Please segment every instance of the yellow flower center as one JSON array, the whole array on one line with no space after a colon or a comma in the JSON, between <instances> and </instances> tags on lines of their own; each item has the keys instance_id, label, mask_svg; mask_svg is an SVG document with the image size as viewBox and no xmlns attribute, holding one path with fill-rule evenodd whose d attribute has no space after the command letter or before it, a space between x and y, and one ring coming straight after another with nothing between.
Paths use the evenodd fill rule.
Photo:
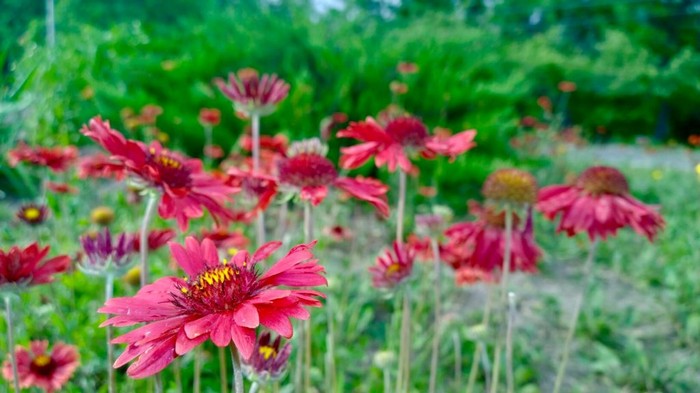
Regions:
<instances>
[{"instance_id":1,"label":"yellow flower center","mask_svg":"<svg viewBox=\"0 0 700 393\"><path fill-rule=\"evenodd\" d=\"M25 218L29 220L34 220L38 219L41 215L41 213L39 209L31 207L31 208L26 209L24 213Z\"/></svg>"},{"instance_id":2,"label":"yellow flower center","mask_svg":"<svg viewBox=\"0 0 700 393\"><path fill-rule=\"evenodd\" d=\"M39 355L33 359L33 364L38 367L44 367L51 363L51 359L49 356L45 355Z\"/></svg>"},{"instance_id":3,"label":"yellow flower center","mask_svg":"<svg viewBox=\"0 0 700 393\"><path fill-rule=\"evenodd\" d=\"M166 168L175 169L179 169L182 165L182 163L175 159L167 156L165 155L161 155L157 156L156 161L162 166Z\"/></svg>"},{"instance_id":4,"label":"yellow flower center","mask_svg":"<svg viewBox=\"0 0 700 393\"><path fill-rule=\"evenodd\" d=\"M398 272L399 272L401 268L400 264L396 263L392 263L394 264L389 265L386 270L386 276L392 276Z\"/></svg>"},{"instance_id":5,"label":"yellow flower center","mask_svg":"<svg viewBox=\"0 0 700 393\"><path fill-rule=\"evenodd\" d=\"M272 356L273 358L277 356L277 352L274 347L268 346L261 346L259 349L259 354L261 354L265 360L269 360Z\"/></svg>"}]
</instances>

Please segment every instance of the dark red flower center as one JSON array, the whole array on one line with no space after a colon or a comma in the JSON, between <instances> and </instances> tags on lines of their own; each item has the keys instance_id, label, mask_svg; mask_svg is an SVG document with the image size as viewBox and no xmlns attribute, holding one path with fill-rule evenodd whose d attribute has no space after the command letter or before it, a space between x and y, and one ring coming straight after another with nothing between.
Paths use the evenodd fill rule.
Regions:
<instances>
[{"instance_id":1,"label":"dark red flower center","mask_svg":"<svg viewBox=\"0 0 700 393\"><path fill-rule=\"evenodd\" d=\"M297 187L316 186L322 186L329 185L336 179L338 175L333 163L324 156L314 153L302 153L283 160L279 162L279 178L281 182Z\"/></svg>"},{"instance_id":2,"label":"dark red flower center","mask_svg":"<svg viewBox=\"0 0 700 393\"><path fill-rule=\"evenodd\" d=\"M592 167L584 171L579 177L576 182L576 186L582 188L593 195L609 194L616 195L621 195L629 193L629 185L624 175L618 170L612 167L599 166Z\"/></svg>"},{"instance_id":3,"label":"dark red flower center","mask_svg":"<svg viewBox=\"0 0 700 393\"><path fill-rule=\"evenodd\" d=\"M173 301L175 305L196 314L204 315L219 312L232 311L239 305L257 292L259 285L257 273L246 265L241 268L225 261L221 265L206 270L194 278L186 279L186 284L180 288L180 294L175 296Z\"/></svg>"},{"instance_id":4,"label":"dark red flower center","mask_svg":"<svg viewBox=\"0 0 700 393\"><path fill-rule=\"evenodd\" d=\"M534 177L530 174L524 171L516 169L501 169L492 173L486 180L482 189L482 194L488 199L496 202L500 202L522 204L531 204L536 201L537 193L537 183Z\"/></svg>"},{"instance_id":5,"label":"dark red flower center","mask_svg":"<svg viewBox=\"0 0 700 393\"><path fill-rule=\"evenodd\" d=\"M149 157L149 163L154 169L159 179L173 189L188 188L191 183L191 173L189 169L179 158L165 152L162 152L158 154L154 154Z\"/></svg>"},{"instance_id":6,"label":"dark red flower center","mask_svg":"<svg viewBox=\"0 0 700 393\"><path fill-rule=\"evenodd\" d=\"M429 135L426 126L418 119L411 117L400 117L389 121L385 130L388 135L397 142L403 146L408 147L417 147L422 146Z\"/></svg>"},{"instance_id":7,"label":"dark red flower center","mask_svg":"<svg viewBox=\"0 0 700 393\"><path fill-rule=\"evenodd\" d=\"M36 356L32 361L30 367L31 371L37 374L44 376L49 376L54 372L56 368L56 364L50 356L42 354L43 355Z\"/></svg>"}]
</instances>

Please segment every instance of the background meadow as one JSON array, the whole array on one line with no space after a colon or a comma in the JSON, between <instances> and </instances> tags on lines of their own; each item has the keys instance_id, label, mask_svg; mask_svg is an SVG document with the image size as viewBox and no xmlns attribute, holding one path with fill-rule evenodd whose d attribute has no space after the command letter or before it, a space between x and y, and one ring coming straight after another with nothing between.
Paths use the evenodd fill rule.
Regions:
<instances>
[{"instance_id":1,"label":"background meadow","mask_svg":"<svg viewBox=\"0 0 700 393\"><path fill-rule=\"evenodd\" d=\"M694 149L700 142L700 2L690 0L490 1L350 0L326 1L169 1L95 1L55 0L55 45L48 45L44 3L1 0L0 22L0 249L37 242L51 246L51 255L76 255L81 249L79 236L99 228L90 218L94 207L109 206L116 214L109 228L114 232L138 232L145 203L130 203L125 183L102 179L79 179L73 170L59 174L26 165L8 166L6 156L20 141L43 146L77 145L83 155L100 149L77 130L98 113L131 139L153 135L169 148L200 158L206 141L198 118L201 108L219 108L222 121L213 128L213 142L228 152L242 152L239 141L250 121L237 115L212 81L247 66L278 75L292 86L275 113L262 119L263 135L283 134L291 141L321 136L324 123L337 112L345 115L326 140L333 163L351 141L334 137L337 130L395 105L419 117L431 128L477 129L477 146L451 163L447 158L419 162L420 174L408 178L406 234L414 232L413 215L448 205L456 222L467 219L467 200L481 198L481 184L496 168L515 167L532 172L541 186L563 183L591 165L613 165L628 177L632 194L645 203L659 206L667 224L653 244L627 230L601 244L573 345L563 392L700 392L700 311L699 240L700 155ZM312 312L313 366L310 371L314 392L385 392L383 369L396 367L400 302L390 293L373 288L368 268L393 239L396 215L383 220L368 206L333 193L315 212L316 254L328 273L325 306ZM556 224L534 214L534 233L543 253L536 274L515 274L511 286L516 295L514 366L516 392L551 392L574 297L582 288L581 266L586 256L587 238L555 234ZM105 330L98 327L105 317L95 312L104 302L103 282L73 269L51 284L24 291L15 307L15 342L25 345L34 338L77 345L82 362L64 391L107 391ZM441 280L443 294L438 392L464 392L476 342L494 345L496 332L479 330L488 284L456 285L452 270L445 266ZM433 316L433 266L417 261L408 283L413 294L411 392L428 392ZM277 200L267 215L268 238L282 240L286 249L303 241L301 203ZM189 354L163 372L164 391L177 392L175 366L186 392L192 384L193 357ZM204 343L202 392L218 392L220 381L216 348ZM44 199L51 213L44 224L29 227L14 216L21 204ZM389 205L395 209L397 178L369 163L350 173L377 177L390 186ZM175 274L167 247L148 256L153 277ZM128 379L124 367L116 371L119 391L151 391L154 381ZM42 191L44 180L69 183L78 193L65 195ZM133 122L148 104L163 108L153 125ZM338 379L328 389L325 357L333 344ZM178 231L176 242L211 226L211 217L192 221L186 234ZM120 277L115 284L115 296L132 296L139 287ZM402 75L396 67L401 61L417 64L418 73ZM281 381L281 392L292 392L293 354L289 372ZM254 226L236 222L228 228L244 231L254 245ZM156 217L151 228L176 228L174 222ZM574 91L563 90L561 82L574 82ZM8 349L4 338L0 343L3 360ZM337 226L351 235L337 238ZM0 391L13 391L4 380ZM286 221L277 212L288 209ZM326 334L333 324L332 343ZM480 378L476 392L485 390Z\"/></svg>"}]
</instances>

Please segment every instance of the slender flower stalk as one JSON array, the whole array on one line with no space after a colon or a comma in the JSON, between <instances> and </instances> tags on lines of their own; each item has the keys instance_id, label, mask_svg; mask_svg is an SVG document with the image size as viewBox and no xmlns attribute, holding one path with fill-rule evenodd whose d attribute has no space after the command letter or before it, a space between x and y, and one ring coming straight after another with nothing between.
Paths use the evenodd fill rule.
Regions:
<instances>
[{"instance_id":1,"label":"slender flower stalk","mask_svg":"<svg viewBox=\"0 0 700 393\"><path fill-rule=\"evenodd\" d=\"M114 368L112 366L114 363L114 350L111 343L113 336L112 326L108 326L106 331L107 347L107 357L108 363L107 367L108 373L108 393L116 393L116 384ZM114 274L108 272L105 278L105 302L107 302L113 297L114 279Z\"/></svg>"},{"instance_id":2,"label":"slender flower stalk","mask_svg":"<svg viewBox=\"0 0 700 393\"><path fill-rule=\"evenodd\" d=\"M201 363L202 359L201 358L202 354L200 349L196 349L194 352L194 370L193 393L201 393L201 367L202 369Z\"/></svg>"},{"instance_id":3,"label":"slender flower stalk","mask_svg":"<svg viewBox=\"0 0 700 393\"><path fill-rule=\"evenodd\" d=\"M148 283L149 279L148 265L147 262L149 247L144 246L148 244L148 236L149 232L148 228L155 213L159 198L159 196L156 192L150 191L148 194L146 209L143 218L140 235L140 286L143 287Z\"/></svg>"},{"instance_id":4,"label":"slender flower stalk","mask_svg":"<svg viewBox=\"0 0 700 393\"><path fill-rule=\"evenodd\" d=\"M259 389L259 385L260 386L257 382L253 382L250 388L248 393L257 393Z\"/></svg>"},{"instance_id":5,"label":"slender flower stalk","mask_svg":"<svg viewBox=\"0 0 700 393\"><path fill-rule=\"evenodd\" d=\"M512 207L508 204L505 208L505 239L503 267L502 266L503 274L501 284L501 301L504 306L508 305L508 290L511 260L511 255L513 231L513 216ZM508 393L513 393L513 376L512 361L508 361L513 357L509 347L509 335L510 321L508 319L506 333L506 380ZM497 369L497 366L493 368Z\"/></svg>"},{"instance_id":6,"label":"slender flower stalk","mask_svg":"<svg viewBox=\"0 0 700 393\"><path fill-rule=\"evenodd\" d=\"M182 384L182 378L181 371L182 367L180 363L181 363L179 358L174 361L175 365L173 370L176 387L176 392L179 393L183 393Z\"/></svg>"},{"instance_id":7,"label":"slender flower stalk","mask_svg":"<svg viewBox=\"0 0 700 393\"><path fill-rule=\"evenodd\" d=\"M260 169L260 114L256 112L251 114L252 142L252 150L253 172L258 173ZM257 245L258 247L265 243L266 234L265 229L264 210L259 210L256 219L256 223Z\"/></svg>"},{"instance_id":8,"label":"slender flower stalk","mask_svg":"<svg viewBox=\"0 0 700 393\"><path fill-rule=\"evenodd\" d=\"M228 370L226 358L225 347L219 347L218 350L219 365L220 377L220 385L222 393L228 393Z\"/></svg>"},{"instance_id":9,"label":"slender flower stalk","mask_svg":"<svg viewBox=\"0 0 700 393\"><path fill-rule=\"evenodd\" d=\"M12 321L13 319L11 303L11 299L9 295L6 295L4 299L5 301L5 315L7 330L8 350L8 354L12 369L13 380L14 390L16 393L20 392L19 376L17 363L17 359L14 347L15 347L14 340L13 325Z\"/></svg>"},{"instance_id":10,"label":"slender flower stalk","mask_svg":"<svg viewBox=\"0 0 700 393\"><path fill-rule=\"evenodd\" d=\"M588 256L584 265L584 285L575 303L573 316L569 327L564 345L561 361L558 368L553 393L557 393L560 391L565 373L570 352L570 348L576 329L586 290L591 284L593 280L593 262L597 247L598 241L596 238L595 240L591 241Z\"/></svg>"},{"instance_id":11,"label":"slender flower stalk","mask_svg":"<svg viewBox=\"0 0 700 393\"><path fill-rule=\"evenodd\" d=\"M508 313L506 333L506 357L507 385L508 393L514 393L513 365L513 361L512 340L515 315L515 294L512 292L508 292Z\"/></svg>"},{"instance_id":12,"label":"slender flower stalk","mask_svg":"<svg viewBox=\"0 0 700 393\"><path fill-rule=\"evenodd\" d=\"M482 350L483 343L479 339L475 348L472 358L472 362L466 392L469 393L473 393L476 379L478 372ZM482 322L482 328L486 331L488 331L490 320L493 292L493 287L489 286L487 294L486 304L483 311ZM488 373L485 369L485 378L487 381L486 386L488 386ZM488 389L484 389L486 392Z\"/></svg>"},{"instance_id":13,"label":"slender flower stalk","mask_svg":"<svg viewBox=\"0 0 700 393\"><path fill-rule=\"evenodd\" d=\"M461 344L459 336L457 332L453 332L452 337L453 341L454 353L454 372L455 386L460 387L461 389L462 383L462 365L461 348Z\"/></svg>"},{"instance_id":14,"label":"slender flower stalk","mask_svg":"<svg viewBox=\"0 0 700 393\"><path fill-rule=\"evenodd\" d=\"M400 337L399 360L399 369L397 379L397 392L401 393L409 391L410 386L410 351L411 329L410 325L411 321L410 294L409 290L405 290L403 300L401 326Z\"/></svg>"},{"instance_id":15,"label":"slender flower stalk","mask_svg":"<svg viewBox=\"0 0 700 393\"><path fill-rule=\"evenodd\" d=\"M244 386L240 356L239 352L235 344L231 343L230 347L232 362L234 379L233 377L233 386L232 391L236 393L245 393Z\"/></svg>"},{"instance_id":16,"label":"slender flower stalk","mask_svg":"<svg viewBox=\"0 0 700 393\"><path fill-rule=\"evenodd\" d=\"M435 392L437 380L440 336L441 299L441 266L439 246L437 239L433 236L431 239L432 252L434 257L434 310L434 327L432 347L429 386L429 392L434 393Z\"/></svg>"},{"instance_id":17,"label":"slender flower stalk","mask_svg":"<svg viewBox=\"0 0 700 393\"><path fill-rule=\"evenodd\" d=\"M399 196L397 206L397 211L396 242L402 242L403 236L403 230L404 218L406 199L406 173L401 169L397 172L399 172Z\"/></svg>"},{"instance_id":18,"label":"slender flower stalk","mask_svg":"<svg viewBox=\"0 0 700 393\"><path fill-rule=\"evenodd\" d=\"M207 167L211 167L212 159L208 153L207 155L207 149L213 145L213 129L211 125L203 125L204 132L205 136L205 144L204 151L205 163Z\"/></svg>"},{"instance_id":19,"label":"slender flower stalk","mask_svg":"<svg viewBox=\"0 0 700 393\"><path fill-rule=\"evenodd\" d=\"M311 322L310 318L304 321L304 325L303 334L304 338L303 342L304 360L304 392L309 392L311 388L310 376L312 351L311 340ZM305 238L304 242L307 243L313 239L313 217L312 204L308 202L304 204L304 234Z\"/></svg>"}]
</instances>

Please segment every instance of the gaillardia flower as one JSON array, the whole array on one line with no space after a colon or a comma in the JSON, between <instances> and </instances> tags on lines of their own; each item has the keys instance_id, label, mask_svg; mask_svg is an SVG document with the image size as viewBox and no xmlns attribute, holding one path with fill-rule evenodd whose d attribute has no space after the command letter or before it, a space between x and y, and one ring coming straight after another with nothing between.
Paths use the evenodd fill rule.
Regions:
<instances>
[{"instance_id":1,"label":"gaillardia flower","mask_svg":"<svg viewBox=\"0 0 700 393\"><path fill-rule=\"evenodd\" d=\"M274 176L268 175L260 171L246 170L242 170L234 167L229 169L227 173L228 177L226 183L238 190L242 191L245 198L241 201L247 211L248 218L254 217L261 211L265 211L276 195L278 191L278 187L277 180Z\"/></svg>"},{"instance_id":2,"label":"gaillardia flower","mask_svg":"<svg viewBox=\"0 0 700 393\"><path fill-rule=\"evenodd\" d=\"M15 167L19 162L22 162L37 166L42 166L50 168L54 172L63 172L67 170L77 157L78 151L75 146L57 147L30 147L21 141L16 148L8 151L8 162L11 167Z\"/></svg>"},{"instance_id":3,"label":"gaillardia flower","mask_svg":"<svg viewBox=\"0 0 700 393\"><path fill-rule=\"evenodd\" d=\"M545 187L539 192L537 207L547 218L552 219L561 212L561 218L557 230L564 231L570 236L580 232L586 232L591 240L599 238L605 239L609 235L615 235L618 229L629 226L636 232L652 241L665 224L664 220L656 209L646 205L631 196L628 183L624 175L615 168L603 166L596 166L585 170L572 185L557 185Z\"/></svg>"},{"instance_id":4,"label":"gaillardia flower","mask_svg":"<svg viewBox=\"0 0 700 393\"><path fill-rule=\"evenodd\" d=\"M113 209L107 206L98 206L91 211L90 216L92 222L98 225L102 226L106 226L110 224L114 219L115 215Z\"/></svg>"},{"instance_id":5,"label":"gaillardia flower","mask_svg":"<svg viewBox=\"0 0 700 393\"><path fill-rule=\"evenodd\" d=\"M340 166L346 169L353 169L362 165L374 156L376 167L387 165L390 172L394 172L397 167L407 173L411 173L414 169L409 157L414 152L420 153L423 158L432 159L439 155L448 156L453 159L475 146L474 139L476 131L472 130L464 131L451 136L439 135L430 135L425 125L417 118L403 115L389 120L384 127L371 117L362 122L351 122L349 127L338 132L338 137L356 139L363 142L357 145L341 149Z\"/></svg>"},{"instance_id":6,"label":"gaillardia flower","mask_svg":"<svg viewBox=\"0 0 700 393\"><path fill-rule=\"evenodd\" d=\"M264 332L259 336L254 349L250 358L244 360L244 370L249 379L256 380L264 383L273 380L280 378L286 370L289 357L291 353L291 343L286 343L283 347L281 344L281 336L277 336L274 340L269 332Z\"/></svg>"},{"instance_id":7,"label":"gaillardia flower","mask_svg":"<svg viewBox=\"0 0 700 393\"><path fill-rule=\"evenodd\" d=\"M116 274L123 274L130 264L133 251L133 238L130 234L123 233L113 240L108 228L104 228L102 232L88 234L81 237L80 240L83 247L85 258L80 264L81 270L88 274L99 275L111 273L112 271Z\"/></svg>"},{"instance_id":8,"label":"gaillardia flower","mask_svg":"<svg viewBox=\"0 0 700 393\"><path fill-rule=\"evenodd\" d=\"M336 187L354 197L368 202L374 206L381 215L388 216L389 212L387 197L388 187L378 180L360 177L355 178L341 177L332 162L326 158L327 147L321 143L319 139L315 138L295 143L290 147L287 157L279 162L278 168L279 176L279 182L283 185L289 186L299 193L301 199L310 201L314 206L320 204L326 197L330 186Z\"/></svg>"},{"instance_id":9,"label":"gaillardia flower","mask_svg":"<svg viewBox=\"0 0 700 393\"><path fill-rule=\"evenodd\" d=\"M5 289L6 286L18 286L43 284L52 282L54 274L60 273L66 271L70 265L70 257L64 255L44 260L50 250L49 245L42 249L35 242L23 249L17 246L11 247L8 251L0 250L0 289Z\"/></svg>"},{"instance_id":10,"label":"gaillardia flower","mask_svg":"<svg viewBox=\"0 0 700 393\"><path fill-rule=\"evenodd\" d=\"M369 268L372 277L373 285L378 288L393 288L409 277L412 271L415 256L413 250L404 244L397 242L393 242L393 250L386 250L384 256L377 257L376 265Z\"/></svg>"},{"instance_id":11,"label":"gaillardia flower","mask_svg":"<svg viewBox=\"0 0 700 393\"><path fill-rule=\"evenodd\" d=\"M38 225L44 222L48 216L48 210L46 206L31 203L22 206L15 215L24 222L30 225Z\"/></svg>"},{"instance_id":12,"label":"gaillardia flower","mask_svg":"<svg viewBox=\"0 0 700 393\"><path fill-rule=\"evenodd\" d=\"M69 184L65 183L60 183L48 181L46 184L46 188L50 191L57 194L75 194L78 190L74 187Z\"/></svg>"},{"instance_id":13,"label":"gaillardia flower","mask_svg":"<svg viewBox=\"0 0 700 393\"><path fill-rule=\"evenodd\" d=\"M219 109L213 108L201 108L198 119L201 125L210 127L218 125L220 122L221 117L221 113Z\"/></svg>"},{"instance_id":14,"label":"gaillardia flower","mask_svg":"<svg viewBox=\"0 0 700 393\"><path fill-rule=\"evenodd\" d=\"M215 82L223 94L227 96L234 104L235 109L244 113L247 115L256 114L263 116L270 114L275 110L277 104L287 97L290 86L284 81L278 78L277 75L263 75L261 78L257 70L250 68L245 68L240 70L235 74L229 72L228 83L222 79L215 80Z\"/></svg>"},{"instance_id":15,"label":"gaillardia flower","mask_svg":"<svg viewBox=\"0 0 700 393\"><path fill-rule=\"evenodd\" d=\"M499 204L524 205L533 205L537 199L537 183L534 177L530 173L517 169L511 168L495 170L488 176L483 185L482 192L487 201Z\"/></svg>"},{"instance_id":16,"label":"gaillardia flower","mask_svg":"<svg viewBox=\"0 0 700 393\"><path fill-rule=\"evenodd\" d=\"M133 175L147 187L151 188L162 194L158 208L159 215L164 218L175 218L181 230L187 230L189 219L203 216L203 207L210 212L215 221L223 221L232 219L231 213L222 205L234 191L209 174L203 171L201 160L190 159L161 147L159 143L154 141L148 146L138 141L128 140L119 132L110 128L109 123L96 116L91 119L88 126L84 126L81 132L101 145Z\"/></svg>"},{"instance_id":17,"label":"gaillardia flower","mask_svg":"<svg viewBox=\"0 0 700 393\"><path fill-rule=\"evenodd\" d=\"M126 176L127 172L124 167L119 161L111 159L111 158L101 153L95 153L93 154L84 156L80 158L78 165L78 177L82 179L87 178L113 178L117 180L121 180Z\"/></svg>"},{"instance_id":18,"label":"gaillardia flower","mask_svg":"<svg viewBox=\"0 0 700 393\"><path fill-rule=\"evenodd\" d=\"M149 231L147 238L148 250L153 251L158 250L176 237L175 231L171 229L154 229ZM134 247L133 245L135 251L140 251L140 233L137 232L133 234Z\"/></svg>"},{"instance_id":19,"label":"gaillardia flower","mask_svg":"<svg viewBox=\"0 0 700 393\"><path fill-rule=\"evenodd\" d=\"M506 233L505 226L505 211L496 212L491 206L483 207L475 202L470 202L469 207L470 213L478 218L474 221L457 223L448 228L445 234L448 239L445 247L450 256L445 259L457 270L463 267L475 268L488 273L499 271L502 267L504 258ZM511 257L510 271L536 272L537 268L536 264L541 252L534 240L531 212L523 226L519 228L520 221L515 213L512 213L514 222L511 241Z\"/></svg>"},{"instance_id":20,"label":"gaillardia flower","mask_svg":"<svg viewBox=\"0 0 700 393\"><path fill-rule=\"evenodd\" d=\"M68 345L59 342L54 345L50 353L48 351L48 340L32 341L28 349L19 346L15 349L20 387L24 388L37 387L49 393L61 390L66 383L70 380L79 365L79 356L76 346ZM6 360L3 364L2 375L8 381L13 381L13 374L11 364Z\"/></svg>"},{"instance_id":21,"label":"gaillardia flower","mask_svg":"<svg viewBox=\"0 0 700 393\"><path fill-rule=\"evenodd\" d=\"M98 312L114 315L101 325L128 326L143 322L147 324L115 339L112 343L127 343L127 348L113 366L119 367L138 357L126 372L133 378L147 377L162 370L177 357L183 355L209 338L217 347L225 347L232 342L245 360L250 358L255 348L256 329L262 325L289 339L294 334L290 318L307 319L311 316L305 307L316 307L322 305L318 299L323 293L301 288L325 285L324 268L318 264L311 251L314 243L298 245L263 274L258 272L257 263L269 256L281 246L281 242L270 242L259 248L252 256L246 251L240 251L229 260L220 260L217 248L211 240L205 238L200 244L194 237L187 237L185 247L170 242L171 253L186 275L184 279L173 277L162 278L142 288L135 296L110 299Z\"/></svg>"}]
</instances>

